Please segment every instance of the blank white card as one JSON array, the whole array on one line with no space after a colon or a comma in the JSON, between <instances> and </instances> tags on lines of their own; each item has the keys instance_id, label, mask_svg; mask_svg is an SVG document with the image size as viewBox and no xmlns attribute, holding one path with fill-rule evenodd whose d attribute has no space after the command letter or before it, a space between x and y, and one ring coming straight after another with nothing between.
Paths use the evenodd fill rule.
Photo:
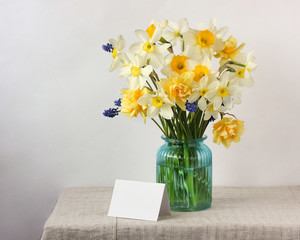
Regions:
<instances>
[{"instance_id":1,"label":"blank white card","mask_svg":"<svg viewBox=\"0 0 300 240\"><path fill-rule=\"evenodd\" d=\"M137 219L146 220L157 221L159 216L166 215L170 215L170 210L168 197L165 184L134 181L122 180L117 179L114 188L110 205L109 209L108 216L116 217Z\"/></svg>"}]
</instances>

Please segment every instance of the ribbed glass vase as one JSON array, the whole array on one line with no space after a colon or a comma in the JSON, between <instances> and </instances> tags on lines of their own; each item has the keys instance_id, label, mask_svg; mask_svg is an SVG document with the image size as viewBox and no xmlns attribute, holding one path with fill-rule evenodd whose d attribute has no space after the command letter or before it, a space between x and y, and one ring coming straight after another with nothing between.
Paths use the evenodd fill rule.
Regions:
<instances>
[{"instance_id":1,"label":"ribbed glass vase","mask_svg":"<svg viewBox=\"0 0 300 240\"><path fill-rule=\"evenodd\" d=\"M212 154L210 148L204 144L204 140L208 137L204 136L203 138L197 139L187 139L183 140L179 139L171 139L163 137L162 138L166 143L162 146L161 146L157 153L156 174L156 181L159 183L165 183L166 185L169 198L171 211L197 211L206 209L211 206L212 196Z\"/></svg>"}]
</instances>

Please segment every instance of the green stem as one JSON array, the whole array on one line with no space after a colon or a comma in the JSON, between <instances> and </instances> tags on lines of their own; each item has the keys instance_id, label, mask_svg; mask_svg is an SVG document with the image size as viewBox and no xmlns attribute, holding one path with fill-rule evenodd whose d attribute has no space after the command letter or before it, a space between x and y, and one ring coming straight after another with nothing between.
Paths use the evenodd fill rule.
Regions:
<instances>
[{"instance_id":1,"label":"green stem","mask_svg":"<svg viewBox=\"0 0 300 240\"><path fill-rule=\"evenodd\" d=\"M186 112L185 112L181 109L179 109L179 112L182 117L181 120L182 118L182 122L184 126L184 129L187 131L185 131L187 135L188 140L189 139L191 138L191 134L190 129L187 123Z\"/></svg>"},{"instance_id":2,"label":"green stem","mask_svg":"<svg viewBox=\"0 0 300 240\"><path fill-rule=\"evenodd\" d=\"M177 138L175 132L173 128L174 124L172 126L172 119L170 120L166 120L166 124L168 125L170 132L170 137L175 139L178 138L178 136Z\"/></svg>"},{"instance_id":3,"label":"green stem","mask_svg":"<svg viewBox=\"0 0 300 240\"><path fill-rule=\"evenodd\" d=\"M153 91L153 89L148 81L146 81L147 84L151 91Z\"/></svg>"},{"instance_id":4,"label":"green stem","mask_svg":"<svg viewBox=\"0 0 300 240\"><path fill-rule=\"evenodd\" d=\"M201 137L203 136L206 129L209 123L209 121L207 121L204 126L203 131Z\"/></svg>"},{"instance_id":5,"label":"green stem","mask_svg":"<svg viewBox=\"0 0 300 240\"><path fill-rule=\"evenodd\" d=\"M159 77L155 70L153 68L153 75L155 76L156 80L156 81L160 81Z\"/></svg>"},{"instance_id":6,"label":"green stem","mask_svg":"<svg viewBox=\"0 0 300 240\"><path fill-rule=\"evenodd\" d=\"M176 111L176 108L174 107L172 107L173 115L174 116L171 120L174 127L174 131L176 132L177 136L178 139L182 139L182 132L180 126L180 121L178 117L178 115Z\"/></svg>"},{"instance_id":7,"label":"green stem","mask_svg":"<svg viewBox=\"0 0 300 240\"><path fill-rule=\"evenodd\" d=\"M160 129L166 137L167 137L167 136L165 132L157 122L155 119L151 118L154 122Z\"/></svg>"},{"instance_id":8,"label":"green stem","mask_svg":"<svg viewBox=\"0 0 300 240\"><path fill-rule=\"evenodd\" d=\"M170 43L171 45L171 43L167 41L167 40L162 37L161 37L159 41L163 43ZM172 45L167 49L170 53L174 53L172 46Z\"/></svg>"},{"instance_id":9,"label":"green stem","mask_svg":"<svg viewBox=\"0 0 300 240\"><path fill-rule=\"evenodd\" d=\"M162 127L167 135L165 136L168 137L168 127L167 129L166 124L163 118L159 115L158 114Z\"/></svg>"},{"instance_id":10,"label":"green stem","mask_svg":"<svg viewBox=\"0 0 300 240\"><path fill-rule=\"evenodd\" d=\"M155 84L155 79L152 75L151 76L152 72L149 76L152 81L152 82L156 89L158 89L156 82Z\"/></svg>"},{"instance_id":11,"label":"green stem","mask_svg":"<svg viewBox=\"0 0 300 240\"><path fill-rule=\"evenodd\" d=\"M200 129L198 137L199 138L203 137L203 135L209 123L209 121L207 120L205 120L201 123L200 128Z\"/></svg>"},{"instance_id":12,"label":"green stem","mask_svg":"<svg viewBox=\"0 0 300 240\"><path fill-rule=\"evenodd\" d=\"M190 161L191 161L189 154L189 147L187 141L184 141L183 145L184 155L184 160L185 166L187 173L187 177L188 185L187 183L188 189L188 194L189 194L192 201L192 204L193 206L196 205L197 202L195 197L194 188L194 180L193 171L191 171Z\"/></svg>"},{"instance_id":13,"label":"green stem","mask_svg":"<svg viewBox=\"0 0 300 240\"><path fill-rule=\"evenodd\" d=\"M246 65L240 63L232 62L234 61L229 61L226 63L231 64L243 67L244 67L245 69Z\"/></svg>"},{"instance_id":14,"label":"green stem","mask_svg":"<svg viewBox=\"0 0 300 240\"><path fill-rule=\"evenodd\" d=\"M194 138L198 138L200 131L200 127L203 119L203 115L204 115L202 111L201 110L198 114L197 118L196 119L196 126L197 124L196 131L196 137Z\"/></svg>"}]
</instances>

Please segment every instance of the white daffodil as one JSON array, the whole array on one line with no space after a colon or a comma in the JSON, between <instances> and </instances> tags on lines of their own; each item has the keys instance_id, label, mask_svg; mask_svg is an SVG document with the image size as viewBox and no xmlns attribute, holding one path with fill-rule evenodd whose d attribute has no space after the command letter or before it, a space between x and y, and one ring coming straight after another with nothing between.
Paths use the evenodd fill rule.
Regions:
<instances>
[{"instance_id":1,"label":"white daffodil","mask_svg":"<svg viewBox=\"0 0 300 240\"><path fill-rule=\"evenodd\" d=\"M148 77L152 71L153 70L152 66L148 65L146 65L147 59L142 57L138 55L135 55L131 53L126 53L128 54L121 54L120 57L125 64L121 69L119 76L120 77L126 76L129 80L129 87L131 90L144 88L143 87L146 82L146 77Z\"/></svg>"},{"instance_id":2,"label":"white daffodil","mask_svg":"<svg viewBox=\"0 0 300 240\"><path fill-rule=\"evenodd\" d=\"M204 120L208 120L211 119L212 116L214 119L217 119L219 115L219 111L215 110L214 111L213 104L209 104L205 109L201 109L203 112L204 110Z\"/></svg>"},{"instance_id":3,"label":"white daffodil","mask_svg":"<svg viewBox=\"0 0 300 240\"><path fill-rule=\"evenodd\" d=\"M161 68L161 73L166 76L168 76L172 74L172 72L173 72L170 64L172 60L175 55L174 53L169 53L171 54L167 54L164 58L164 64L162 70Z\"/></svg>"},{"instance_id":4,"label":"white daffodil","mask_svg":"<svg viewBox=\"0 0 300 240\"><path fill-rule=\"evenodd\" d=\"M221 107L217 110L216 110L213 108L213 104L211 103L209 103L206 108L202 109L200 108L203 112L204 110L204 120L210 120L212 116L214 119L214 120L218 119L220 111L221 112L225 112L227 109L223 106L219 106Z\"/></svg>"},{"instance_id":5,"label":"white daffodil","mask_svg":"<svg viewBox=\"0 0 300 240\"><path fill-rule=\"evenodd\" d=\"M246 68L240 66L232 65L234 66L230 66L235 69L235 72L231 72L231 79L232 77L231 83L236 84L237 84L242 87L250 87L254 85L254 81L249 71L246 70Z\"/></svg>"},{"instance_id":6,"label":"white daffodil","mask_svg":"<svg viewBox=\"0 0 300 240\"><path fill-rule=\"evenodd\" d=\"M218 71L213 69L211 65L211 61L208 56L204 55L201 56L194 51L189 50L187 51L187 55L189 59L187 61L187 68L189 71L193 71L195 75L195 77L194 81L199 82L203 77L207 77L209 81L208 82L209 85L217 76L218 75Z\"/></svg>"},{"instance_id":7,"label":"white daffodil","mask_svg":"<svg viewBox=\"0 0 300 240\"><path fill-rule=\"evenodd\" d=\"M255 61L255 57L253 56L253 52L248 53L248 54L242 52L238 54L237 55L234 61L235 62L246 66L244 67L250 72L255 70L257 66L257 64L253 61ZM232 64L231 66L233 66Z\"/></svg>"},{"instance_id":8,"label":"white daffodil","mask_svg":"<svg viewBox=\"0 0 300 240\"><path fill-rule=\"evenodd\" d=\"M148 105L148 109L147 114L149 118L153 118L157 116L158 114L162 116L162 117L166 119L170 119L173 117L173 113L172 108L173 104L169 99L167 94L160 88L159 88L156 95L152 94L148 94L143 96L139 98L138 103L138 104L143 105Z\"/></svg>"},{"instance_id":9,"label":"white daffodil","mask_svg":"<svg viewBox=\"0 0 300 240\"><path fill-rule=\"evenodd\" d=\"M209 91L209 79L206 77L205 77L199 82L193 82L192 84L193 88L193 92L188 99L189 102L193 102L197 101L200 97L200 100L198 101L198 105L201 110L206 109L207 105L207 100L206 96ZM217 81L216 78L215 81Z\"/></svg>"},{"instance_id":10,"label":"white daffodil","mask_svg":"<svg viewBox=\"0 0 300 240\"><path fill-rule=\"evenodd\" d=\"M117 40L113 39L109 39L109 43L111 43L113 48L112 52L112 56L114 60L113 61L110 67L110 71L114 71L115 70L119 67L120 67L122 63L119 58L118 56L121 51L125 48L125 41L122 35L119 35Z\"/></svg>"},{"instance_id":11,"label":"white daffodil","mask_svg":"<svg viewBox=\"0 0 300 240\"><path fill-rule=\"evenodd\" d=\"M240 95L241 87L234 83L230 82L230 74L229 72L225 72L221 77L221 81L215 81L209 85L208 90L209 90L206 95L206 97L209 101L213 103L213 108L214 110L218 110L221 106L221 105L225 107L226 109L230 109L232 108L234 103L238 103L238 98Z\"/></svg>"},{"instance_id":12,"label":"white daffodil","mask_svg":"<svg viewBox=\"0 0 300 240\"><path fill-rule=\"evenodd\" d=\"M173 21L168 20L168 28L169 26L170 30L165 30L162 35L162 37L172 44L172 46L176 46L178 40L181 44L182 42L183 36L183 32L187 30L188 28L188 23L187 19L183 18L178 21L178 23Z\"/></svg>"},{"instance_id":13,"label":"white daffodil","mask_svg":"<svg viewBox=\"0 0 300 240\"><path fill-rule=\"evenodd\" d=\"M164 20L161 22L158 21L154 19L152 19L150 23L150 25L147 29L146 32L154 32L155 28L153 31L153 27L158 28L156 27L161 27L159 28L164 29L168 24L168 20Z\"/></svg>"},{"instance_id":14,"label":"white daffodil","mask_svg":"<svg viewBox=\"0 0 300 240\"><path fill-rule=\"evenodd\" d=\"M254 85L254 81L251 75L251 71L253 71L257 66L256 62L254 64L255 57L252 56L252 52L251 51L248 55L244 53L240 53L236 56L235 63L245 65L245 67L239 66L240 65L231 64L230 67L234 68L235 72L232 72L231 75L232 80L231 81L232 83L237 84L244 87L250 87Z\"/></svg>"},{"instance_id":15,"label":"white daffodil","mask_svg":"<svg viewBox=\"0 0 300 240\"><path fill-rule=\"evenodd\" d=\"M213 55L214 52L217 52L225 48L224 42L223 42L222 38L226 33L228 29L227 30L227 27L220 28L218 31L216 27L217 23L215 19L211 19L209 26L207 28L204 24L200 24L198 30L193 30L191 29L183 34L184 41L188 44L192 51L196 51L197 54L202 54L206 55L211 59Z\"/></svg>"},{"instance_id":16,"label":"white daffodil","mask_svg":"<svg viewBox=\"0 0 300 240\"><path fill-rule=\"evenodd\" d=\"M129 48L129 50L133 53L137 54L143 57L146 57L150 59L150 63L154 68L158 68L164 64L164 59L163 52L165 52L170 46L171 45L167 43L163 44L159 44L155 43L158 42L161 37L162 30L160 27L156 27L153 32L151 31L147 32L142 30L136 30L135 32L138 37L143 41L132 44Z\"/></svg>"}]
</instances>

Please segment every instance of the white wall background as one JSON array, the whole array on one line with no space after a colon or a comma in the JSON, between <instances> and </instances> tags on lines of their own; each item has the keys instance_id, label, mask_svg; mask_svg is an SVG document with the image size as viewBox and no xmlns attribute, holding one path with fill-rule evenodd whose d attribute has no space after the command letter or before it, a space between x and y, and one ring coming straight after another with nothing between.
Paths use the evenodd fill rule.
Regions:
<instances>
[{"instance_id":1,"label":"white wall background","mask_svg":"<svg viewBox=\"0 0 300 240\"><path fill-rule=\"evenodd\" d=\"M209 126L207 143L213 151L213 180L215 185L254 186L295 185L300 184L299 129L300 116L299 111L300 93L299 61L300 49L299 27L300 19L298 1L263 1L259 0L245 1L204 1L154 0L150 1L94 0L87 1L51 0L0 0L0 155L0 240L30 240L39 238L44 224L62 188L70 186L98 186L113 185L116 178L150 181L155 181L155 154L162 142L159 130L150 122L146 125L139 119L128 120L124 115L110 120L102 116L103 109L110 107L118 97L119 89L125 85L124 80L118 78L116 72L108 73L111 56L101 50L101 45L122 33L129 44L135 41L134 29L146 29L152 18L177 20L186 16L193 27L200 22L208 23L211 17L216 16L221 26L226 25L230 27L230 34L247 43L246 51L254 50L259 66L254 75L256 82L255 87L245 90L242 105L235 108L233 112L245 122L246 132L239 144L233 144L230 150L213 144Z\"/></svg>"}]
</instances>

